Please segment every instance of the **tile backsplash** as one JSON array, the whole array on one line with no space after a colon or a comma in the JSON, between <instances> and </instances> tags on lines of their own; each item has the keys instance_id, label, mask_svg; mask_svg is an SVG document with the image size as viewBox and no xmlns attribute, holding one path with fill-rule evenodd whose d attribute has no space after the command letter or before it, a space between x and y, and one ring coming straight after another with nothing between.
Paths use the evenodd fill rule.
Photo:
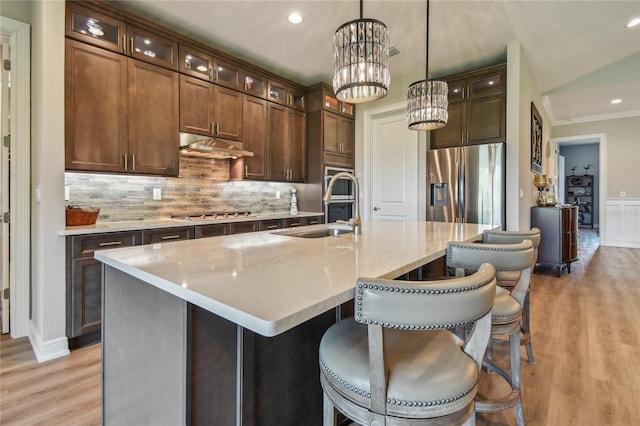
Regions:
<instances>
[{"instance_id":1,"label":"tile backsplash","mask_svg":"<svg viewBox=\"0 0 640 426\"><path fill-rule=\"evenodd\" d=\"M101 208L98 220L112 222L116 221L167 218L174 214L193 212L220 211L249 211L253 213L277 213L289 211L291 190L295 185L280 182L242 181L228 182L229 174L229 161L181 156L179 177L135 176L125 175L69 172L65 173L65 184L69 192L68 205L92 206ZM161 200L153 200L153 191L156 187L161 193ZM280 192L281 199L276 199L276 191Z\"/></svg>"}]
</instances>

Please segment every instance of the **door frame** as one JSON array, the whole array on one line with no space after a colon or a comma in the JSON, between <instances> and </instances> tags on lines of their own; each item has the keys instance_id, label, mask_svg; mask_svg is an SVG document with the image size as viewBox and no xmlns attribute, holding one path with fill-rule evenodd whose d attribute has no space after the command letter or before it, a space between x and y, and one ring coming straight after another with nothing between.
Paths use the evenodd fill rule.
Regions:
<instances>
[{"instance_id":1,"label":"door frame","mask_svg":"<svg viewBox=\"0 0 640 426\"><path fill-rule=\"evenodd\" d=\"M373 206L373 152L372 145L373 137L374 121L381 116L400 115L406 115L406 101L395 103L371 109L364 111L363 142L363 174L366 178L361 185L362 189L362 193L367 195L361 204L361 214L364 219L371 219ZM417 162L418 172L417 177L418 181L417 185L418 193L418 220L422 221L426 220L426 163L427 138L427 132L420 131L418 134L418 157Z\"/></svg>"},{"instance_id":2,"label":"door frame","mask_svg":"<svg viewBox=\"0 0 640 426\"><path fill-rule=\"evenodd\" d=\"M606 142L606 133L601 133L597 134L589 134L552 138L551 141L553 145L554 159L553 163L555 168L554 172L558 179L558 166L559 146L576 145L584 144L588 141L598 140L599 150L599 181L598 190L599 204L598 202L599 218L598 229L600 242L607 241L606 234L606 201L608 197L606 192L607 184Z\"/></svg>"},{"instance_id":3,"label":"door frame","mask_svg":"<svg viewBox=\"0 0 640 426\"><path fill-rule=\"evenodd\" d=\"M0 15L0 26L2 33L10 38L12 69L21 72L13 72L11 76L12 91L11 114L12 119L10 184L11 228L9 244L11 253L10 280L11 285L10 298L10 334L12 338L27 336L29 331L30 276L31 242L30 226L31 222L30 203L31 195L30 184L31 105L30 64L30 25L5 17Z\"/></svg>"}]
</instances>

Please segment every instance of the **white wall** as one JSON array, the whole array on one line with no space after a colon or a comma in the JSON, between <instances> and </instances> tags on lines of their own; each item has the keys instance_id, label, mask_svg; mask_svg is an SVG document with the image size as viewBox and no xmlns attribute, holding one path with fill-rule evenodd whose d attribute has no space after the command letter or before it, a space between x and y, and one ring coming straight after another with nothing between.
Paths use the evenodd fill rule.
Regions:
<instances>
[{"instance_id":1,"label":"white wall","mask_svg":"<svg viewBox=\"0 0 640 426\"><path fill-rule=\"evenodd\" d=\"M57 233L65 227L64 188L64 42L65 2L57 0L33 2L32 63L32 272L32 318L30 340L39 362L68 354L68 346L65 329L65 239ZM39 189L40 199L36 197L36 189Z\"/></svg>"},{"instance_id":2,"label":"white wall","mask_svg":"<svg viewBox=\"0 0 640 426\"><path fill-rule=\"evenodd\" d=\"M537 193L533 185L534 174L531 170L531 155L530 151L531 133L531 102L534 102L543 122L543 173L548 174L551 161L550 137L551 133L551 123L544 109L541 96L526 59L525 53L518 41L508 44L507 51L507 187L506 193L507 205L507 229L511 230L524 229L530 229L530 208L535 205ZM521 189L523 197L519 198Z\"/></svg>"}]
</instances>

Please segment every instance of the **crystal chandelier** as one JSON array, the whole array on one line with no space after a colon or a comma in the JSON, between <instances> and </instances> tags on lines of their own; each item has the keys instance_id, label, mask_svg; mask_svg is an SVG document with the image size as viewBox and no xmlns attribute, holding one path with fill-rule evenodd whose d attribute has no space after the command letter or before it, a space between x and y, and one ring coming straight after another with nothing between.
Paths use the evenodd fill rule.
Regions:
<instances>
[{"instance_id":1,"label":"crystal chandelier","mask_svg":"<svg viewBox=\"0 0 640 426\"><path fill-rule=\"evenodd\" d=\"M360 0L360 18L346 23L338 28L334 36L334 71L333 86L336 96L339 100L353 103L362 103L376 100L385 96L388 92L390 77L388 64L389 60L389 38L386 24L374 19L363 19L363 0Z\"/></svg>"},{"instance_id":2,"label":"crystal chandelier","mask_svg":"<svg viewBox=\"0 0 640 426\"><path fill-rule=\"evenodd\" d=\"M426 54L425 79L414 83L409 86L407 94L407 121L409 129L414 130L434 130L445 126L448 119L448 86L446 82L438 80L429 80L428 75L429 43L429 0L427 0L426 15L427 30L426 31Z\"/></svg>"}]
</instances>

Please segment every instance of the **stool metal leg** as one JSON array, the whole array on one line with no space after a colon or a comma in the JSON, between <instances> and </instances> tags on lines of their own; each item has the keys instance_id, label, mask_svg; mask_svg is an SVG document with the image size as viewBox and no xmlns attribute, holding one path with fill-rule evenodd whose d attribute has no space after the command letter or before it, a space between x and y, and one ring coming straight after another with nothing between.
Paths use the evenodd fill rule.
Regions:
<instances>
[{"instance_id":1,"label":"stool metal leg","mask_svg":"<svg viewBox=\"0 0 640 426\"><path fill-rule=\"evenodd\" d=\"M522 321L522 331L525 341L525 348L526 350L528 363L533 365L535 362L533 354L531 338L530 329L530 292L527 292L525 297Z\"/></svg>"}]
</instances>

